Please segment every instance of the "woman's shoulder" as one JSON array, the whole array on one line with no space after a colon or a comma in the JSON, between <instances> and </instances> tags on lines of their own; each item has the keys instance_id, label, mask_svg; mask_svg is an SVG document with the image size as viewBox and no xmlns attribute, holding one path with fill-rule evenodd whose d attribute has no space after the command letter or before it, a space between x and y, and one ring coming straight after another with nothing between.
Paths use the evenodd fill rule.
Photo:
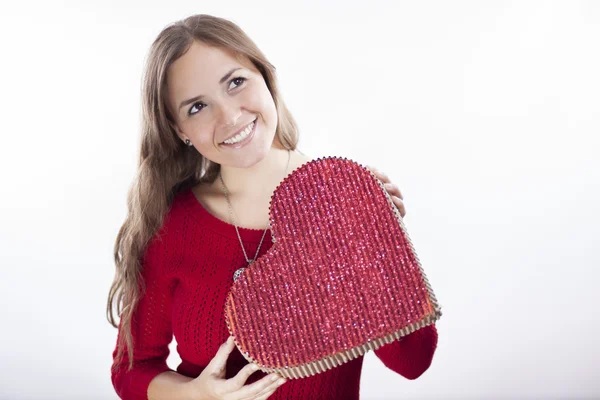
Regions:
<instances>
[{"instance_id":1,"label":"woman's shoulder","mask_svg":"<svg viewBox=\"0 0 600 400\"><path fill-rule=\"evenodd\" d=\"M154 235L153 240L161 239L159 240L162 241L169 238L171 232L176 232L180 229L178 227L185 218L186 209L189 205L190 200L189 198L191 194L190 189L184 189L174 194L174 195L164 216L161 225Z\"/></svg>"},{"instance_id":2,"label":"woman's shoulder","mask_svg":"<svg viewBox=\"0 0 600 400\"><path fill-rule=\"evenodd\" d=\"M295 151L295 156L292 162L291 161L290 171L292 171L296 169L302 165L308 162L313 160L313 158L308 155L304 154L299 151Z\"/></svg>"}]
</instances>

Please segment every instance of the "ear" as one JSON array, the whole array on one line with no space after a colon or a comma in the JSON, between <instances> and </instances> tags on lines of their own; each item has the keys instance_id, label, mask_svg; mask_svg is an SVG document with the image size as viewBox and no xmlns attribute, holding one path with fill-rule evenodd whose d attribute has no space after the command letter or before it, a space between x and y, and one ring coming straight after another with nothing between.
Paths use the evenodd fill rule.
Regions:
<instances>
[{"instance_id":1,"label":"ear","mask_svg":"<svg viewBox=\"0 0 600 400\"><path fill-rule=\"evenodd\" d=\"M179 138L181 140L184 142L185 142L186 138L187 138L183 132L180 129L177 124L169 120L168 122L171 128Z\"/></svg>"}]
</instances>

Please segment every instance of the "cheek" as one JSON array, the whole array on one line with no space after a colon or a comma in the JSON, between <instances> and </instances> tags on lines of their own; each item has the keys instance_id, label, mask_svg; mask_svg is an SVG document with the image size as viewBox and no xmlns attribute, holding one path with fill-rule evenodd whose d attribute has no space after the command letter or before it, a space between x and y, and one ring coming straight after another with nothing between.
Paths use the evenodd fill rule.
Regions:
<instances>
[{"instance_id":1,"label":"cheek","mask_svg":"<svg viewBox=\"0 0 600 400\"><path fill-rule=\"evenodd\" d=\"M187 123L183 124L184 132L190 136L194 138L194 143L198 146L203 147L207 145L212 145L213 141L213 131L211 122L205 121L200 122L196 121L195 122L193 118L185 122Z\"/></svg>"},{"instance_id":2,"label":"cheek","mask_svg":"<svg viewBox=\"0 0 600 400\"><path fill-rule=\"evenodd\" d=\"M263 85L255 91L255 96L253 96L253 101L255 102L256 108L263 116L263 117L268 124L275 125L277 122L277 113L275 105L271 94L265 84L263 82Z\"/></svg>"},{"instance_id":3,"label":"cheek","mask_svg":"<svg viewBox=\"0 0 600 400\"><path fill-rule=\"evenodd\" d=\"M200 145L204 147L214 147L215 143L214 144L215 138L214 133L215 131L211 128L206 127L208 126L204 126L200 129L198 129L197 133L197 137L199 140Z\"/></svg>"}]
</instances>

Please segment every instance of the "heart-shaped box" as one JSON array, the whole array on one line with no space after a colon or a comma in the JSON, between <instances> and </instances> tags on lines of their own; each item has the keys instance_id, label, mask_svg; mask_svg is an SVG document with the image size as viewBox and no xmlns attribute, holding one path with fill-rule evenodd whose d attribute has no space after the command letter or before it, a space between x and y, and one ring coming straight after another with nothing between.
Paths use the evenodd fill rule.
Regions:
<instances>
[{"instance_id":1,"label":"heart-shaped box","mask_svg":"<svg viewBox=\"0 0 600 400\"><path fill-rule=\"evenodd\" d=\"M265 372L277 372L286 378L303 378L333 368L433 323L441 317L441 310L414 250L399 212L382 183L371 171L356 162L340 157L325 157L307 162L290 173L275 189L270 202L270 222L274 243L272 247L242 272L232 286L225 303L225 317L230 334L234 336L237 347L247 360L256 364Z\"/></svg>"}]
</instances>

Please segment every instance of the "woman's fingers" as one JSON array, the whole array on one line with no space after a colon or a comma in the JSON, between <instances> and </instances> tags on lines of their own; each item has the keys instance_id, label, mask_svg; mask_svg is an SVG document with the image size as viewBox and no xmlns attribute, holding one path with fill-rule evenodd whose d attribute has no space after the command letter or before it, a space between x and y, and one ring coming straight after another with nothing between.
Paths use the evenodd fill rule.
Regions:
<instances>
[{"instance_id":1,"label":"woman's fingers","mask_svg":"<svg viewBox=\"0 0 600 400\"><path fill-rule=\"evenodd\" d=\"M212 374L221 377L224 375L227 360L235 345L232 335L219 348L216 354L206 367L210 372Z\"/></svg>"},{"instance_id":2,"label":"woman's fingers","mask_svg":"<svg viewBox=\"0 0 600 400\"><path fill-rule=\"evenodd\" d=\"M403 217L406 215L406 211L405 206L403 202L403 196L398 186L392 183L389 178L385 173L378 171L376 168L369 166L366 167L373 172L376 176L384 185L385 190L390 196L394 204L398 209L400 213L401 217Z\"/></svg>"},{"instance_id":3,"label":"woman's fingers","mask_svg":"<svg viewBox=\"0 0 600 400\"><path fill-rule=\"evenodd\" d=\"M265 400L271 396L277 389L280 385L276 387L274 387L271 389L269 389L264 392L259 394L255 399L256 400Z\"/></svg>"},{"instance_id":4,"label":"woman's fingers","mask_svg":"<svg viewBox=\"0 0 600 400\"><path fill-rule=\"evenodd\" d=\"M378 178L378 179L382 180L384 174L383 174L378 170L374 167L370 166L366 166L366 168L372 171Z\"/></svg>"},{"instance_id":5,"label":"woman's fingers","mask_svg":"<svg viewBox=\"0 0 600 400\"><path fill-rule=\"evenodd\" d=\"M390 195L394 195L403 200L403 196L397 185L393 184L388 176L384 173L379 171L373 167L368 166L367 168L371 170L382 183L384 183L384 186Z\"/></svg>"},{"instance_id":6,"label":"woman's fingers","mask_svg":"<svg viewBox=\"0 0 600 400\"><path fill-rule=\"evenodd\" d=\"M253 363L250 363L245 366L233 377L229 379L227 383L231 390L237 390L243 387L248 378L255 372L259 369L257 365Z\"/></svg>"},{"instance_id":7,"label":"woman's fingers","mask_svg":"<svg viewBox=\"0 0 600 400\"><path fill-rule=\"evenodd\" d=\"M391 195L397 196L398 198L403 199L402 192L401 194L400 190L397 185L396 185L392 183L385 183L384 186L387 192Z\"/></svg>"},{"instance_id":8,"label":"woman's fingers","mask_svg":"<svg viewBox=\"0 0 600 400\"><path fill-rule=\"evenodd\" d=\"M264 400L271 396L279 387L283 385L286 381L283 377L279 377L278 378L273 385L268 386L260 392L258 393L254 399L255 400Z\"/></svg>"},{"instance_id":9,"label":"woman's fingers","mask_svg":"<svg viewBox=\"0 0 600 400\"><path fill-rule=\"evenodd\" d=\"M384 183L389 183L390 181L389 177L384 173L373 167L369 166L366 167L373 172L379 180L380 180Z\"/></svg>"},{"instance_id":10,"label":"woman's fingers","mask_svg":"<svg viewBox=\"0 0 600 400\"><path fill-rule=\"evenodd\" d=\"M275 391L278 387L282 385L286 381L281 376L276 373L272 373L251 384L245 386L239 390L239 395L240 393L242 399L256 399L258 395L259 397L271 391Z\"/></svg>"},{"instance_id":11,"label":"woman's fingers","mask_svg":"<svg viewBox=\"0 0 600 400\"><path fill-rule=\"evenodd\" d=\"M395 204L399 211L402 218L406 215L406 210L403 201L399 198L395 196L391 196L392 199L394 204Z\"/></svg>"}]
</instances>

